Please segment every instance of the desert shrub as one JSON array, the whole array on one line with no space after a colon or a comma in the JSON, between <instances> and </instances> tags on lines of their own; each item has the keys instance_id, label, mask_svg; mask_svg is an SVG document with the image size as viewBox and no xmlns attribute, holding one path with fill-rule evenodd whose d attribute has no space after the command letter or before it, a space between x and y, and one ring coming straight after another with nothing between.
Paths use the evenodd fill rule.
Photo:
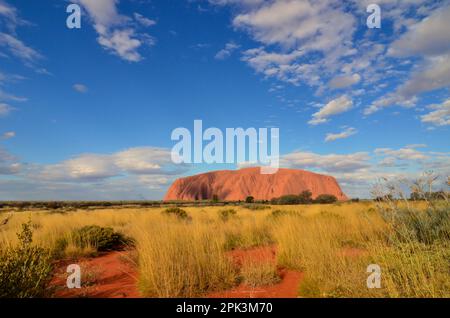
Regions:
<instances>
[{"instance_id":1,"label":"desert shrub","mask_svg":"<svg viewBox=\"0 0 450 318\"><path fill-rule=\"evenodd\" d=\"M311 191L307 190L306 190L297 195L294 194L284 195L278 198L273 198L271 201L272 204L287 205L305 204L309 204L313 202L312 195Z\"/></svg>"},{"instance_id":2,"label":"desert shrub","mask_svg":"<svg viewBox=\"0 0 450 318\"><path fill-rule=\"evenodd\" d=\"M220 218L224 221L228 221L229 219L237 214L236 210L232 209L223 209L225 210L220 210L219 213Z\"/></svg>"},{"instance_id":3,"label":"desert shrub","mask_svg":"<svg viewBox=\"0 0 450 318\"><path fill-rule=\"evenodd\" d=\"M248 203L253 203L254 201L254 197L252 196L247 196L245 202Z\"/></svg>"},{"instance_id":4,"label":"desert shrub","mask_svg":"<svg viewBox=\"0 0 450 318\"><path fill-rule=\"evenodd\" d=\"M227 250L232 250L237 248L243 245L243 238L241 234L240 233L230 232L225 232L224 249Z\"/></svg>"},{"instance_id":5,"label":"desert shrub","mask_svg":"<svg viewBox=\"0 0 450 318\"><path fill-rule=\"evenodd\" d=\"M285 210L278 209L271 212L270 217L275 218L277 218L290 215L293 216L298 216L302 215L300 213L295 211Z\"/></svg>"},{"instance_id":6,"label":"desert shrub","mask_svg":"<svg viewBox=\"0 0 450 318\"><path fill-rule=\"evenodd\" d=\"M271 207L266 205L254 204L247 204L243 206L244 208L255 211L260 210L272 209L271 208Z\"/></svg>"},{"instance_id":7,"label":"desert shrub","mask_svg":"<svg viewBox=\"0 0 450 318\"><path fill-rule=\"evenodd\" d=\"M431 244L436 241L450 241L450 205L446 204L438 207L430 208L423 211L405 208L400 208L388 211L382 209L381 213L382 217L389 223L396 234L396 239L403 241L416 241L427 244Z\"/></svg>"},{"instance_id":8,"label":"desert shrub","mask_svg":"<svg viewBox=\"0 0 450 318\"><path fill-rule=\"evenodd\" d=\"M0 298L22 298L39 297L45 294L47 282L52 269L49 251L40 247L32 245L32 239L33 231L31 222L22 224L22 231L16 235L20 241L17 247L9 247L0 251Z\"/></svg>"},{"instance_id":9,"label":"desert shrub","mask_svg":"<svg viewBox=\"0 0 450 318\"><path fill-rule=\"evenodd\" d=\"M322 194L318 196L317 196L315 200L314 199L314 203L324 204L328 204L332 203L337 202L337 200L336 196L328 194Z\"/></svg>"},{"instance_id":10,"label":"desert shrub","mask_svg":"<svg viewBox=\"0 0 450 318\"><path fill-rule=\"evenodd\" d=\"M303 204L308 204L313 202L312 195L311 191L307 190L304 191L299 194L298 198L300 203Z\"/></svg>"},{"instance_id":11,"label":"desert shrub","mask_svg":"<svg viewBox=\"0 0 450 318\"><path fill-rule=\"evenodd\" d=\"M178 207L174 207L172 208L168 208L163 211L164 214L169 215L173 215L181 219L188 219L189 217L189 216L186 211Z\"/></svg>"},{"instance_id":12,"label":"desert shrub","mask_svg":"<svg viewBox=\"0 0 450 318\"><path fill-rule=\"evenodd\" d=\"M300 200L299 196L295 195L286 195L282 196L276 200L277 203L275 204L286 205L290 205L299 204L301 203Z\"/></svg>"},{"instance_id":13,"label":"desert shrub","mask_svg":"<svg viewBox=\"0 0 450 318\"><path fill-rule=\"evenodd\" d=\"M123 246L131 243L130 239L125 237L122 233L116 232L111 228L107 227L102 227L95 225L91 225L89 226L85 226L72 232L72 236L71 237L76 246L83 248L90 246L95 247L99 251L103 251L114 250L122 248Z\"/></svg>"}]
</instances>

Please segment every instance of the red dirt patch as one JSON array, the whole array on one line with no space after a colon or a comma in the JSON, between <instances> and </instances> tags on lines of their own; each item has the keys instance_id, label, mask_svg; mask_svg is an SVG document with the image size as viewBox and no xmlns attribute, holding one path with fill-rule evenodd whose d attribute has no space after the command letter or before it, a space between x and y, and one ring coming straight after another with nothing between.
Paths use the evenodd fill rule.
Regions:
<instances>
[{"instance_id":1,"label":"red dirt patch","mask_svg":"<svg viewBox=\"0 0 450 318\"><path fill-rule=\"evenodd\" d=\"M281 279L280 283L272 285L266 286L250 287L244 284L241 284L231 290L211 293L206 296L209 298L294 298L298 297L298 291L299 283L303 276L303 273L298 272L279 267L278 269L278 273ZM244 261L251 261L256 262L260 261L265 262L269 261L275 264L276 262L276 246L269 246L267 247L259 247L245 250L239 249L229 252L229 255L238 266L242 265Z\"/></svg>"},{"instance_id":2,"label":"red dirt patch","mask_svg":"<svg viewBox=\"0 0 450 318\"><path fill-rule=\"evenodd\" d=\"M104 254L94 258L83 259L76 261L62 261L57 264L57 269L51 282L50 287L55 289L54 297L61 298L90 297L88 298L134 298L141 297L137 288L137 271L130 257L130 252L116 252L118 251ZM66 269L69 264L78 264L81 268L81 281L82 285L80 289L69 289L66 285L66 280L69 274L66 273Z\"/></svg>"}]
</instances>

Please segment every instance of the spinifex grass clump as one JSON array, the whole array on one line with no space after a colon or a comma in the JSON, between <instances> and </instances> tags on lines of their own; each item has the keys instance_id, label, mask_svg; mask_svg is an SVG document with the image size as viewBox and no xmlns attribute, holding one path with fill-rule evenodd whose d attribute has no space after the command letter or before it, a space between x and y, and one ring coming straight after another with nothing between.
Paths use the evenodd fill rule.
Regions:
<instances>
[{"instance_id":1,"label":"spinifex grass clump","mask_svg":"<svg viewBox=\"0 0 450 318\"><path fill-rule=\"evenodd\" d=\"M85 226L72 232L71 239L77 247L83 248L87 246L91 246L95 247L99 251L105 251L121 249L126 245L130 243L130 239L126 238L122 233L116 232L111 228L107 227L102 227L95 225L88 225L90 226Z\"/></svg>"},{"instance_id":2,"label":"spinifex grass clump","mask_svg":"<svg viewBox=\"0 0 450 318\"><path fill-rule=\"evenodd\" d=\"M168 208L163 211L164 214L168 215L172 215L178 217L179 219L183 219L185 220L189 218L189 216L186 211L182 209L177 207L172 207L174 208Z\"/></svg>"},{"instance_id":3,"label":"spinifex grass clump","mask_svg":"<svg viewBox=\"0 0 450 318\"><path fill-rule=\"evenodd\" d=\"M236 210L232 209L224 209L219 211L219 216L223 221L227 221L232 217L233 217L237 214Z\"/></svg>"},{"instance_id":4,"label":"spinifex grass clump","mask_svg":"<svg viewBox=\"0 0 450 318\"><path fill-rule=\"evenodd\" d=\"M208 292L231 288L236 283L236 271L230 260L223 252L223 237L220 232L209 224L203 224L183 222L174 222L167 224L167 220L156 219L151 222L138 225L133 231L136 242L137 251L139 256L139 275L140 279L139 286L144 296L153 297L199 297Z\"/></svg>"},{"instance_id":5,"label":"spinifex grass clump","mask_svg":"<svg viewBox=\"0 0 450 318\"><path fill-rule=\"evenodd\" d=\"M243 283L250 287L263 286L272 285L277 283L280 281L280 277L277 272L276 264L271 260L247 260L243 262L241 270L241 275Z\"/></svg>"},{"instance_id":6,"label":"spinifex grass clump","mask_svg":"<svg viewBox=\"0 0 450 318\"><path fill-rule=\"evenodd\" d=\"M0 251L0 298L22 298L39 297L44 295L47 282L52 269L50 261L50 254L48 250L32 245L32 238L33 232L31 222L22 224L22 231L17 234L19 244L14 247L9 247Z\"/></svg>"}]
</instances>

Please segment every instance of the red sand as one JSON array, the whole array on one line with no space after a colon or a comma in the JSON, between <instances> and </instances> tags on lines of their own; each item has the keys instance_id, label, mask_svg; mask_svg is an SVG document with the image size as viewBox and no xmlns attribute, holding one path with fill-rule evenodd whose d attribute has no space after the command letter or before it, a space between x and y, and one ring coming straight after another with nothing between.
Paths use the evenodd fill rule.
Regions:
<instances>
[{"instance_id":1,"label":"red sand","mask_svg":"<svg viewBox=\"0 0 450 318\"><path fill-rule=\"evenodd\" d=\"M135 298L140 297L137 287L137 272L131 261L129 252L112 252L93 258L76 261L65 261L60 263L50 286L55 289L54 297L59 298L90 297L88 298ZM69 274L66 273L66 269L69 264L78 264L81 268L81 277L82 287L79 289L70 289L66 287L66 280Z\"/></svg>"},{"instance_id":2,"label":"red sand","mask_svg":"<svg viewBox=\"0 0 450 318\"><path fill-rule=\"evenodd\" d=\"M302 273L282 268L278 268L278 273L281 279L281 282L277 284L266 286L250 287L242 284L232 290L212 293L208 294L207 297L212 298L298 298L298 292L299 284L304 274ZM245 261L269 261L276 263L276 246L270 246L268 247L260 247L244 250L240 249L232 251L229 254L239 267Z\"/></svg>"}]
</instances>

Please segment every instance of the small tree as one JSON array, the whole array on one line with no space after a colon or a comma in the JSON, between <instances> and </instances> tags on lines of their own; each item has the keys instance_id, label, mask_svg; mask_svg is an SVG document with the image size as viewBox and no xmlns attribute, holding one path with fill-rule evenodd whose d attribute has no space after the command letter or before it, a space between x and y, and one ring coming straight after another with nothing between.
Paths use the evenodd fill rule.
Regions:
<instances>
[{"instance_id":1,"label":"small tree","mask_svg":"<svg viewBox=\"0 0 450 318\"><path fill-rule=\"evenodd\" d=\"M304 204L308 204L313 202L312 195L311 191L307 190L301 192L299 196L299 202Z\"/></svg>"},{"instance_id":2,"label":"small tree","mask_svg":"<svg viewBox=\"0 0 450 318\"><path fill-rule=\"evenodd\" d=\"M218 195L214 194L212 197L212 202L215 203L219 202L219 198Z\"/></svg>"},{"instance_id":3,"label":"small tree","mask_svg":"<svg viewBox=\"0 0 450 318\"><path fill-rule=\"evenodd\" d=\"M254 203L254 197L252 196L247 196L247 197L245 201L247 203Z\"/></svg>"},{"instance_id":4,"label":"small tree","mask_svg":"<svg viewBox=\"0 0 450 318\"><path fill-rule=\"evenodd\" d=\"M333 203L337 201L337 200L336 196L328 194L320 194L315 200L316 203L325 204Z\"/></svg>"}]
</instances>

